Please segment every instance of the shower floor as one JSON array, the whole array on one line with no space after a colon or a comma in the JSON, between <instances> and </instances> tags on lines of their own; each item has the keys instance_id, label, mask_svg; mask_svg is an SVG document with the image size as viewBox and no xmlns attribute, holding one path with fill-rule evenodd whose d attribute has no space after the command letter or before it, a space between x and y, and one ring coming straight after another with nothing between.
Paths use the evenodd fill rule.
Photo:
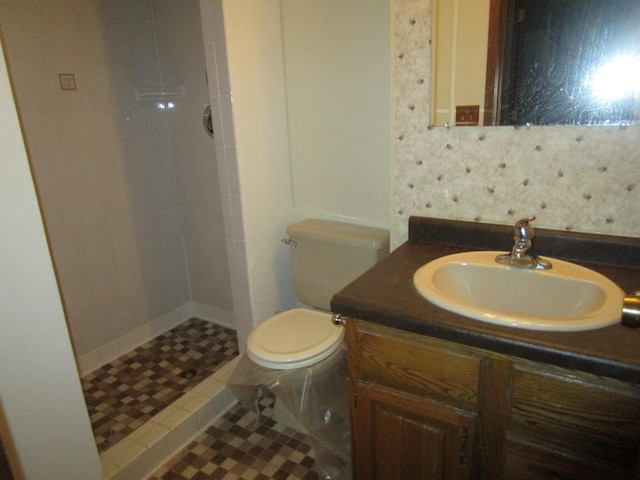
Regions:
<instances>
[{"instance_id":1,"label":"shower floor","mask_svg":"<svg viewBox=\"0 0 640 480\"><path fill-rule=\"evenodd\" d=\"M116 444L235 357L239 354L235 331L204 320L191 319L98 369L82 378L82 385L98 450L102 452Z\"/></svg>"}]
</instances>

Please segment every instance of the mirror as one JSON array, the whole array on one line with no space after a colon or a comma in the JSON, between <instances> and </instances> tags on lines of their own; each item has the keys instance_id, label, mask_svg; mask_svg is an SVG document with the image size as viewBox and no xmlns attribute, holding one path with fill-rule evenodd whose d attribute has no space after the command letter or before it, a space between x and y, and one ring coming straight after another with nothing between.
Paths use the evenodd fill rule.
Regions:
<instances>
[{"instance_id":1,"label":"mirror","mask_svg":"<svg viewBox=\"0 0 640 480\"><path fill-rule=\"evenodd\" d=\"M609 125L632 124L640 122L640 0L458 0L433 0L432 46L431 105L430 121L432 125Z\"/></svg>"}]
</instances>

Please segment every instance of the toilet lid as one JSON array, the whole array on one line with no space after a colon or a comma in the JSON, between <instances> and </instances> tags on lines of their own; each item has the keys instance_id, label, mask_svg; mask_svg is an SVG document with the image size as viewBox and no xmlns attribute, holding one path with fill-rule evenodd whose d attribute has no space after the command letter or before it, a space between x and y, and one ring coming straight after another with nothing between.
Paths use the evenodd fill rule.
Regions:
<instances>
[{"instance_id":1,"label":"toilet lid","mask_svg":"<svg viewBox=\"0 0 640 480\"><path fill-rule=\"evenodd\" d=\"M303 367L316 363L328 357L340 347L344 334L344 328L333 324L331 320L331 314L303 308L298 308L283 312L269 318L252 330L247 341L247 353L250 359L256 363L268 368L281 369L289 369Z\"/></svg>"}]
</instances>

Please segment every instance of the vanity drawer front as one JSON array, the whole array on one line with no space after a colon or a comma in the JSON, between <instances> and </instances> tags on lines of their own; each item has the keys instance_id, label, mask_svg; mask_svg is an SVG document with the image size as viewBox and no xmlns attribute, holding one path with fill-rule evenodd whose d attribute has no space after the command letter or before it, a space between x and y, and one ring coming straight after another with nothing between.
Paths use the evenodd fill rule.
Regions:
<instances>
[{"instance_id":1,"label":"vanity drawer front","mask_svg":"<svg viewBox=\"0 0 640 480\"><path fill-rule=\"evenodd\" d=\"M462 350L449 343L366 322L351 319L347 324L347 340L349 344L349 356L350 368L357 370L359 381L374 382L418 395L425 395L458 407L476 409L478 401L479 386L483 355L467 349Z\"/></svg>"},{"instance_id":2,"label":"vanity drawer front","mask_svg":"<svg viewBox=\"0 0 640 480\"><path fill-rule=\"evenodd\" d=\"M511 411L508 435L533 444L552 447L554 451L565 452L571 457L584 458L585 462L617 469L622 465L634 470L639 467L640 443L640 386L627 384L615 380L538 364L532 368L526 363L514 362L511 395Z\"/></svg>"}]
</instances>

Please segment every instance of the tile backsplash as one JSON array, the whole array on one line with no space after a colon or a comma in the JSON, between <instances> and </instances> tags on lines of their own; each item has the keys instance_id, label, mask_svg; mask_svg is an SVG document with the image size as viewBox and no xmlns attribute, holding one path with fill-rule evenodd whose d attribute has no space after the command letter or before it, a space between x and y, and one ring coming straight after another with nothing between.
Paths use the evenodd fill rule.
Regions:
<instances>
[{"instance_id":1,"label":"tile backsplash","mask_svg":"<svg viewBox=\"0 0 640 480\"><path fill-rule=\"evenodd\" d=\"M429 101L431 6L429 0L400 0L395 3L394 20L394 62L395 94L393 242L396 247L406 239L408 216L416 215L494 223L509 224L521 217L535 214L537 227L640 237L640 126L580 127L571 126L493 127L429 127Z\"/></svg>"}]
</instances>

